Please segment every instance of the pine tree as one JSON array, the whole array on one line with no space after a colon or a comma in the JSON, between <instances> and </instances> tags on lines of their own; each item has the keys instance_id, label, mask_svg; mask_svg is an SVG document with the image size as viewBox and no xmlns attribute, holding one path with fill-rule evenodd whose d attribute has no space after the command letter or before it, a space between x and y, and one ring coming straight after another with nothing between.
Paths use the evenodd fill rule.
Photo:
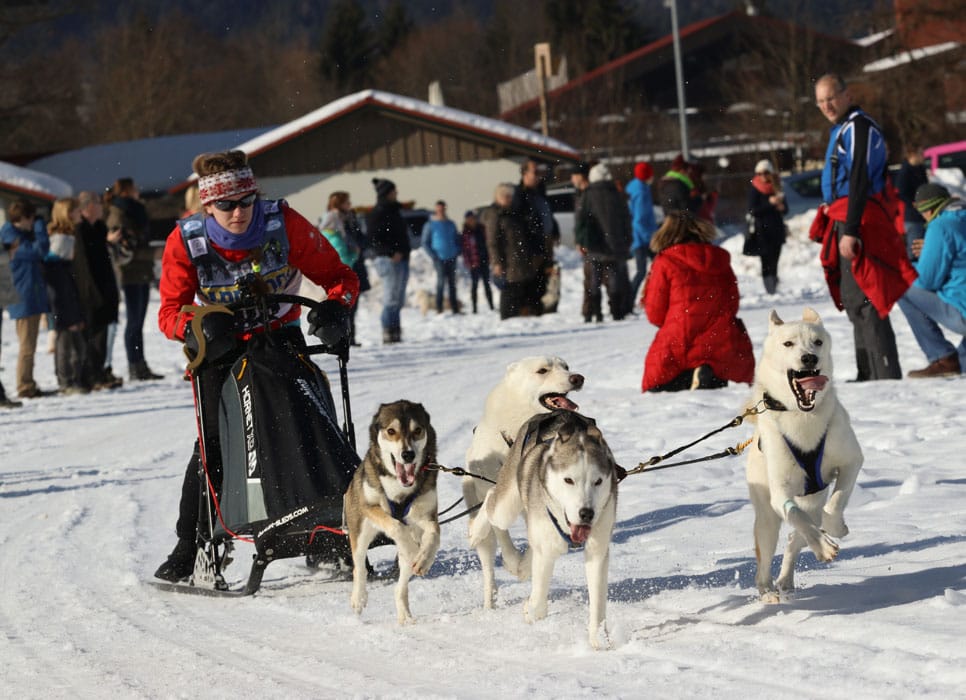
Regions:
<instances>
[{"instance_id":1,"label":"pine tree","mask_svg":"<svg viewBox=\"0 0 966 700\"><path fill-rule=\"evenodd\" d=\"M341 90L364 88L369 81L372 67L370 60L373 50L374 38L363 8L357 0L336 0L326 22L321 41L321 74Z\"/></svg>"},{"instance_id":2,"label":"pine tree","mask_svg":"<svg viewBox=\"0 0 966 700\"><path fill-rule=\"evenodd\" d=\"M386 57L409 36L415 25L401 0L393 0L385 12L381 23L376 34L376 47L381 56Z\"/></svg>"}]
</instances>

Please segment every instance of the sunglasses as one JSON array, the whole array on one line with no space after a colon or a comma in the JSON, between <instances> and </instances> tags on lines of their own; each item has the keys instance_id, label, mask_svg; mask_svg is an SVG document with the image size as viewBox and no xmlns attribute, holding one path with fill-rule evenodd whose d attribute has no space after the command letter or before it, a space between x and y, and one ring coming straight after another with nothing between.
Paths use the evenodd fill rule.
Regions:
<instances>
[{"instance_id":1,"label":"sunglasses","mask_svg":"<svg viewBox=\"0 0 966 700\"><path fill-rule=\"evenodd\" d=\"M225 212L230 212L239 207L244 208L248 208L252 206L257 197L257 193L251 193L237 200L217 200L212 202L213 206L220 211Z\"/></svg>"}]
</instances>

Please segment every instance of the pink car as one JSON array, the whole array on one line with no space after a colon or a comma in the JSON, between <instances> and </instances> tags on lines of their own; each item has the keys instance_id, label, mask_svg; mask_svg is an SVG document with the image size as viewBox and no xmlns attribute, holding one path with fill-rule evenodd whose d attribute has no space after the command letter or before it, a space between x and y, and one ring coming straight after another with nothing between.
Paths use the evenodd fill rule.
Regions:
<instances>
[{"instance_id":1,"label":"pink car","mask_svg":"<svg viewBox=\"0 0 966 700\"><path fill-rule=\"evenodd\" d=\"M966 175L966 141L958 141L934 146L924 149L923 154L928 168L930 172L934 172L938 168L950 168L957 167Z\"/></svg>"}]
</instances>

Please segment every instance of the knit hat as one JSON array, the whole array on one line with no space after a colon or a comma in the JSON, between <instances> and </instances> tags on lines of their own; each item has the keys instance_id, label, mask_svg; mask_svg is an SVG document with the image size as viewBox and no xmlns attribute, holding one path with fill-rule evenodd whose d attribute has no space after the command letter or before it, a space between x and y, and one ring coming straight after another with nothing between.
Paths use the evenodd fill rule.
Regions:
<instances>
[{"instance_id":1,"label":"knit hat","mask_svg":"<svg viewBox=\"0 0 966 700\"><path fill-rule=\"evenodd\" d=\"M634 177L642 181L645 181L649 179L653 176L653 168L649 163L643 162L638 162L634 168Z\"/></svg>"},{"instance_id":2,"label":"knit hat","mask_svg":"<svg viewBox=\"0 0 966 700\"><path fill-rule=\"evenodd\" d=\"M592 183L603 181L610 181L612 178L610 171L604 163L599 163L590 169L589 176L589 181Z\"/></svg>"},{"instance_id":3,"label":"knit hat","mask_svg":"<svg viewBox=\"0 0 966 700\"><path fill-rule=\"evenodd\" d=\"M387 179L373 178L372 182L376 191L377 198L384 198L391 192L397 188L392 181Z\"/></svg>"},{"instance_id":4,"label":"knit hat","mask_svg":"<svg viewBox=\"0 0 966 700\"><path fill-rule=\"evenodd\" d=\"M464 215L464 219L467 218L472 217L476 218L476 212L473 210L467 210Z\"/></svg>"},{"instance_id":5,"label":"knit hat","mask_svg":"<svg viewBox=\"0 0 966 700\"><path fill-rule=\"evenodd\" d=\"M591 169L590 163L585 161L579 161L574 165L573 174L579 174L584 176L588 176Z\"/></svg>"},{"instance_id":6,"label":"knit hat","mask_svg":"<svg viewBox=\"0 0 966 700\"><path fill-rule=\"evenodd\" d=\"M944 187L938 184L932 183L927 183L919 187L916 191L914 201L914 206L919 212L924 214L943 207L952 198L950 192Z\"/></svg>"},{"instance_id":7,"label":"knit hat","mask_svg":"<svg viewBox=\"0 0 966 700\"><path fill-rule=\"evenodd\" d=\"M257 191L258 187L251 168L245 167L198 177L199 198L202 204L208 204L214 201L237 195L253 193Z\"/></svg>"},{"instance_id":8,"label":"knit hat","mask_svg":"<svg viewBox=\"0 0 966 700\"><path fill-rule=\"evenodd\" d=\"M766 159L761 159L755 166L754 170L755 174L766 173L773 173L774 169L772 163Z\"/></svg>"}]
</instances>

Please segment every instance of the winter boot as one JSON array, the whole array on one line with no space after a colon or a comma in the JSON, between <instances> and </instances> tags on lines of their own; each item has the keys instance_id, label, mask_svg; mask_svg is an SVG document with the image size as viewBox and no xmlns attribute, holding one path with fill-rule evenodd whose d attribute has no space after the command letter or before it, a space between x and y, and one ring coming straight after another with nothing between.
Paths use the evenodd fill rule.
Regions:
<instances>
[{"instance_id":1,"label":"winter boot","mask_svg":"<svg viewBox=\"0 0 966 700\"><path fill-rule=\"evenodd\" d=\"M772 295L776 293L777 289L778 280L777 276L765 276L763 280L765 288L767 294Z\"/></svg>"},{"instance_id":2,"label":"winter boot","mask_svg":"<svg viewBox=\"0 0 966 700\"><path fill-rule=\"evenodd\" d=\"M1 382L0 384L0 408L14 408L22 406L22 402L13 400L8 397Z\"/></svg>"},{"instance_id":3,"label":"winter boot","mask_svg":"<svg viewBox=\"0 0 966 700\"><path fill-rule=\"evenodd\" d=\"M133 363L129 369L129 376L132 381L141 381L162 379L163 375L156 374L150 370L145 361Z\"/></svg>"},{"instance_id":4,"label":"winter boot","mask_svg":"<svg viewBox=\"0 0 966 700\"><path fill-rule=\"evenodd\" d=\"M154 577L171 582L176 582L188 578L193 572L197 549L195 541L191 539L179 539L178 543L165 562L154 573Z\"/></svg>"}]
</instances>

